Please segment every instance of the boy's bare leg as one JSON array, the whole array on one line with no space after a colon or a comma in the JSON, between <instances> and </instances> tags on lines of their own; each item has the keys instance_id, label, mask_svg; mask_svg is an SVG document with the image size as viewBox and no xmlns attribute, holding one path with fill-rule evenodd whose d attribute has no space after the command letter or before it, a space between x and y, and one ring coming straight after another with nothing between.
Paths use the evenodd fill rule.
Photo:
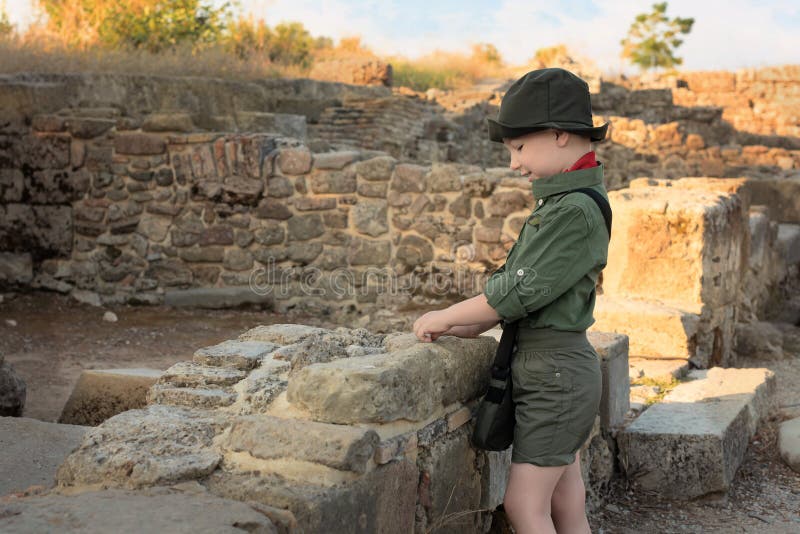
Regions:
<instances>
[{"instance_id":1,"label":"boy's bare leg","mask_svg":"<svg viewBox=\"0 0 800 534\"><path fill-rule=\"evenodd\" d=\"M568 466L543 467L527 463L512 463L508 483L503 503L505 511L514 529L517 534L555 534L556 530L551 515L551 503L552 495L557 483Z\"/></svg>"},{"instance_id":2,"label":"boy's bare leg","mask_svg":"<svg viewBox=\"0 0 800 534\"><path fill-rule=\"evenodd\" d=\"M560 534L586 534L591 532L585 511L585 486L581 476L580 459L580 451L577 452L575 461L567 467L559 480L553 492L551 503L552 517L556 530Z\"/></svg>"}]
</instances>

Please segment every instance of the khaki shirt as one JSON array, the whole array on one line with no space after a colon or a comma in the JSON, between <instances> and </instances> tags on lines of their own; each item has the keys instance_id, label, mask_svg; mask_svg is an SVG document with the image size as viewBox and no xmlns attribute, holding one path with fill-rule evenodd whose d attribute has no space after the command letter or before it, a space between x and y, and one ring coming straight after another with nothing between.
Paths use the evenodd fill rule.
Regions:
<instances>
[{"instance_id":1,"label":"khaki shirt","mask_svg":"<svg viewBox=\"0 0 800 534\"><path fill-rule=\"evenodd\" d=\"M600 163L597 167L561 173L532 181L532 191L537 205L525 222L516 242L508 252L505 264L491 275L483 291L489 303L506 323L525 318L520 324L520 328L551 328L559 330L582 331L594 323L595 286L600 272L606 266L609 237L601 211L592 198L581 192L565 193L569 190L584 187L595 189L607 199L607 192L603 184L603 167Z\"/></svg>"}]
</instances>

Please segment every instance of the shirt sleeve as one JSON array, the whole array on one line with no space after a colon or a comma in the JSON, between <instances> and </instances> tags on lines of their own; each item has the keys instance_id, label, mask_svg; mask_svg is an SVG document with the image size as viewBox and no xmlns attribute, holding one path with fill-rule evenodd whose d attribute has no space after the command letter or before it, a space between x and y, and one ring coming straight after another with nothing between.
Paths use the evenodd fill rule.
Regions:
<instances>
[{"instance_id":1,"label":"shirt sleeve","mask_svg":"<svg viewBox=\"0 0 800 534\"><path fill-rule=\"evenodd\" d=\"M576 283L594 267L594 257L590 250L589 237L590 226L581 207L573 204L565 204L554 209L541 224L538 230L527 228L522 232L512 267L508 269L504 266L489 278L484 289L488 304L494 308L500 317L509 322L519 319L551 303Z\"/></svg>"}]
</instances>

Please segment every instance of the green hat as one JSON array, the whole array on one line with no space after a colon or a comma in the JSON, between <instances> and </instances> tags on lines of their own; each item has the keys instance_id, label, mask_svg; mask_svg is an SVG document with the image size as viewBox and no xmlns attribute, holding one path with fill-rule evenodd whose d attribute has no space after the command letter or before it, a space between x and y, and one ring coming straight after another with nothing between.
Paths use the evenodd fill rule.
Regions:
<instances>
[{"instance_id":1,"label":"green hat","mask_svg":"<svg viewBox=\"0 0 800 534\"><path fill-rule=\"evenodd\" d=\"M578 76L564 69L558 68L546 68L529 72L513 84L503 97L497 119L487 119L489 124L489 136L491 141L502 142L503 137L514 138L532 132L555 128L589 136L593 142L602 141L605 137L609 122L597 127L593 127L590 96L588 84Z\"/></svg>"}]
</instances>

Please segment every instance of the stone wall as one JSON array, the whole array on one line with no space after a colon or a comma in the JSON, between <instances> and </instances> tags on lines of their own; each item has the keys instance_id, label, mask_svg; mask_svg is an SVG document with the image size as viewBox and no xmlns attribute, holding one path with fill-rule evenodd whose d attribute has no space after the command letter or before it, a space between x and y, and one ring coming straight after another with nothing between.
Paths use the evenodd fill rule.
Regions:
<instances>
[{"instance_id":1,"label":"stone wall","mask_svg":"<svg viewBox=\"0 0 800 534\"><path fill-rule=\"evenodd\" d=\"M662 86L671 88L677 105L690 107L701 106L713 106L723 108L722 118L737 130L742 144L754 140L773 145L781 142L779 137L789 137L800 138L800 126L797 119L800 108L800 65L786 65L785 66L742 69L735 71L687 71L675 75L658 77L651 79L634 79L627 84L637 88Z\"/></svg>"},{"instance_id":2,"label":"stone wall","mask_svg":"<svg viewBox=\"0 0 800 534\"><path fill-rule=\"evenodd\" d=\"M421 165L402 163L388 155L367 150L314 153L295 139L269 134L234 134L155 132L144 128L119 130L113 118L78 118L56 114L34 114L31 129L5 136L0 186L0 245L5 285L28 285L65 292L94 303L126 302L159 303L191 288L246 288L257 284L267 300L284 310L295 305L336 307L399 304L412 299L457 297L481 290L484 274L502 261L533 201L528 182L501 169L482 171L477 167L453 164Z\"/></svg>"},{"instance_id":3,"label":"stone wall","mask_svg":"<svg viewBox=\"0 0 800 534\"><path fill-rule=\"evenodd\" d=\"M472 418L487 382L497 343L491 335L468 340L446 335L433 343L420 343L412 333L376 334L364 329L339 328L331 330L292 324L258 326L235 339L197 350L192 362L181 362L166 370L149 393L149 407L118 414L87 433L81 445L63 463L56 478L61 491L71 495L97 486L142 491L150 487L192 484L215 495L258 505L276 525L279 532L489 532L494 510L503 501L512 451L488 452L471 446ZM589 337L602 359L605 389L593 430L581 448L581 466L588 489L587 508L590 513L602 504L604 491L614 471L614 441L611 435L628 409L627 339L621 335L593 334Z\"/></svg>"}]
</instances>

